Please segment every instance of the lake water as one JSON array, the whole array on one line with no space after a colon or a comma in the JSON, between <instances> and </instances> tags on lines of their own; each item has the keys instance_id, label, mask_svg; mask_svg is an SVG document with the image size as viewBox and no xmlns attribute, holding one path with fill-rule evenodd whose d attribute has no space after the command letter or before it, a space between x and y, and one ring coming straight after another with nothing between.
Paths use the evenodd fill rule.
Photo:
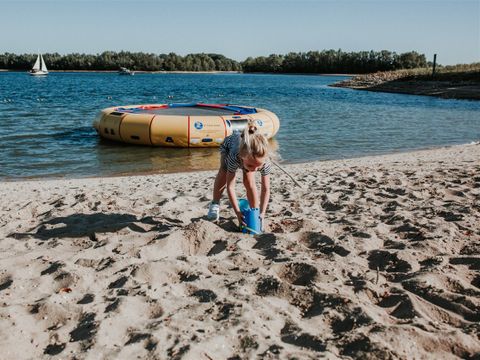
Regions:
<instances>
[{"instance_id":1,"label":"lake water","mask_svg":"<svg viewBox=\"0 0 480 360\"><path fill-rule=\"evenodd\" d=\"M370 92L328 87L328 84L341 80L345 77L288 75L210 74L137 74L133 76L119 76L114 73L51 73L48 77L38 78L22 73L0 73L0 178L5 180L32 177L74 177L213 169L218 166L218 149L181 149L146 147L109 142L99 139L91 124L99 109L119 105L153 103L193 102L228 103L266 108L280 116L281 128L275 139L279 154L284 162L300 162L344 158L466 143L480 140L480 102L461 100L448 100L422 96Z\"/></svg>"}]
</instances>

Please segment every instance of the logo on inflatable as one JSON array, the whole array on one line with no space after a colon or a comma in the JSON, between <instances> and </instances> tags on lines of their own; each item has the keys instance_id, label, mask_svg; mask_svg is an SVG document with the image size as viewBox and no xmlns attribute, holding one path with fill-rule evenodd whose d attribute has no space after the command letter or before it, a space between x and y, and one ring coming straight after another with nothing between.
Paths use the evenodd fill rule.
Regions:
<instances>
[{"instance_id":1,"label":"logo on inflatable","mask_svg":"<svg viewBox=\"0 0 480 360\"><path fill-rule=\"evenodd\" d=\"M199 121L197 121L194 123L194 127L198 130L201 130L203 127L203 123Z\"/></svg>"},{"instance_id":2,"label":"logo on inflatable","mask_svg":"<svg viewBox=\"0 0 480 360\"><path fill-rule=\"evenodd\" d=\"M263 126L263 121L261 120L256 120L256 121L259 126Z\"/></svg>"}]
</instances>

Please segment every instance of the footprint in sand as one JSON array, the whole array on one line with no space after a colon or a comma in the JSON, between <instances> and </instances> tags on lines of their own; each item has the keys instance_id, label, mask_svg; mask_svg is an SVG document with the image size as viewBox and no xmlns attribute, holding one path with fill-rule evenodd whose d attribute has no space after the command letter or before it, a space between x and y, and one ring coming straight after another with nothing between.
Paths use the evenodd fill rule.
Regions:
<instances>
[{"instance_id":1,"label":"footprint in sand","mask_svg":"<svg viewBox=\"0 0 480 360\"><path fill-rule=\"evenodd\" d=\"M287 321L285 325L280 331L281 339L284 343L286 343L318 352L325 352L326 346L323 341L319 338L308 333L302 331L301 328Z\"/></svg>"},{"instance_id":2,"label":"footprint in sand","mask_svg":"<svg viewBox=\"0 0 480 360\"><path fill-rule=\"evenodd\" d=\"M65 349L66 345L66 343L62 343L58 344L49 344L44 350L44 354L47 355L54 356L59 354Z\"/></svg>"},{"instance_id":3,"label":"footprint in sand","mask_svg":"<svg viewBox=\"0 0 480 360\"><path fill-rule=\"evenodd\" d=\"M126 276L121 276L116 280L112 282L108 285L108 289L111 289L122 288L128 280L128 277Z\"/></svg>"},{"instance_id":4,"label":"footprint in sand","mask_svg":"<svg viewBox=\"0 0 480 360\"><path fill-rule=\"evenodd\" d=\"M207 256L213 256L218 254L226 250L228 243L226 240L216 240L215 242L214 240L214 245L209 251L207 254Z\"/></svg>"},{"instance_id":5,"label":"footprint in sand","mask_svg":"<svg viewBox=\"0 0 480 360\"><path fill-rule=\"evenodd\" d=\"M322 202L321 205L324 210L328 212L335 212L340 210L344 207L342 205L334 203L328 200L326 200Z\"/></svg>"},{"instance_id":6,"label":"footprint in sand","mask_svg":"<svg viewBox=\"0 0 480 360\"><path fill-rule=\"evenodd\" d=\"M407 222L406 223L400 226L393 229L393 233L394 232L398 234L400 238L409 240L414 241L421 241L426 239L426 238L422 230L421 230L417 227Z\"/></svg>"},{"instance_id":7,"label":"footprint in sand","mask_svg":"<svg viewBox=\"0 0 480 360\"><path fill-rule=\"evenodd\" d=\"M129 329L127 333L128 339L125 343L124 345L126 346L132 344L138 343L139 342L143 342L143 346L147 351L151 351L155 350L159 342L155 340L152 334L133 330Z\"/></svg>"},{"instance_id":8,"label":"footprint in sand","mask_svg":"<svg viewBox=\"0 0 480 360\"><path fill-rule=\"evenodd\" d=\"M380 218L385 224L390 225L395 225L399 223L403 223L406 222L405 216L404 218L403 216L396 214L390 214L390 213Z\"/></svg>"},{"instance_id":9,"label":"footprint in sand","mask_svg":"<svg viewBox=\"0 0 480 360\"><path fill-rule=\"evenodd\" d=\"M384 247L385 249L389 249L402 250L406 248L406 244L402 242L398 241L390 240L392 239L386 239L384 243Z\"/></svg>"},{"instance_id":10,"label":"footprint in sand","mask_svg":"<svg viewBox=\"0 0 480 360\"><path fill-rule=\"evenodd\" d=\"M282 266L282 267L279 273L279 277L284 280L293 285L297 285L306 286L312 283L316 276L318 272L314 266L304 263L289 263Z\"/></svg>"},{"instance_id":11,"label":"footprint in sand","mask_svg":"<svg viewBox=\"0 0 480 360\"><path fill-rule=\"evenodd\" d=\"M450 222L455 222L463 220L463 215L454 213L455 212L447 211L439 211L435 214L443 218L445 221Z\"/></svg>"},{"instance_id":12,"label":"footprint in sand","mask_svg":"<svg viewBox=\"0 0 480 360\"><path fill-rule=\"evenodd\" d=\"M178 274L178 275L180 282L192 282L198 280L200 276L197 274L192 272L186 271L180 271Z\"/></svg>"},{"instance_id":13,"label":"footprint in sand","mask_svg":"<svg viewBox=\"0 0 480 360\"><path fill-rule=\"evenodd\" d=\"M59 273L53 278L57 282L55 292L59 292L62 289L73 287L75 286L79 279L78 275L63 271Z\"/></svg>"},{"instance_id":14,"label":"footprint in sand","mask_svg":"<svg viewBox=\"0 0 480 360\"><path fill-rule=\"evenodd\" d=\"M469 243L462 247L461 251L460 249L460 254L463 255L479 255L480 253L480 241L476 241L478 242L473 242ZM470 235L472 234L470 231Z\"/></svg>"},{"instance_id":15,"label":"footprint in sand","mask_svg":"<svg viewBox=\"0 0 480 360\"><path fill-rule=\"evenodd\" d=\"M49 330L55 330L60 328L67 324L71 318L75 316L78 312L76 309L69 306L50 302L46 299L41 299L36 303L28 307L29 312L36 320L45 324L45 328Z\"/></svg>"},{"instance_id":16,"label":"footprint in sand","mask_svg":"<svg viewBox=\"0 0 480 360\"><path fill-rule=\"evenodd\" d=\"M77 304L84 305L84 304L88 304L93 302L95 297L94 294L85 294L78 302L77 300Z\"/></svg>"},{"instance_id":17,"label":"footprint in sand","mask_svg":"<svg viewBox=\"0 0 480 360\"><path fill-rule=\"evenodd\" d=\"M116 261L111 257L105 257L107 258L97 259L99 260L91 259L87 259L81 258L76 261L75 264L78 265L95 269L97 271L101 271L111 266Z\"/></svg>"},{"instance_id":18,"label":"footprint in sand","mask_svg":"<svg viewBox=\"0 0 480 360\"><path fill-rule=\"evenodd\" d=\"M476 288L480 289L480 275L476 275L471 282L471 285L475 286Z\"/></svg>"},{"instance_id":19,"label":"footprint in sand","mask_svg":"<svg viewBox=\"0 0 480 360\"><path fill-rule=\"evenodd\" d=\"M407 294L399 289L392 288L391 292L383 296L380 301L376 305L389 310L388 311L389 315L393 316L400 319L411 319L415 317L419 317L420 315L416 310L411 300Z\"/></svg>"},{"instance_id":20,"label":"footprint in sand","mask_svg":"<svg viewBox=\"0 0 480 360\"><path fill-rule=\"evenodd\" d=\"M342 309L342 316L336 316L331 322L330 326L334 334L339 334L349 332L355 329L355 328L370 324L373 322L373 319L369 316L359 307L355 307L352 309Z\"/></svg>"},{"instance_id":21,"label":"footprint in sand","mask_svg":"<svg viewBox=\"0 0 480 360\"><path fill-rule=\"evenodd\" d=\"M454 257L449 260L450 264L457 265L466 265L471 270L480 270L480 258L478 257L471 257L465 256L467 257Z\"/></svg>"},{"instance_id":22,"label":"footprint in sand","mask_svg":"<svg viewBox=\"0 0 480 360\"><path fill-rule=\"evenodd\" d=\"M342 246L335 244L334 240L328 236L319 232L304 232L300 237L300 241L303 245L312 250L317 250L325 254L335 253L343 257L347 256L350 252Z\"/></svg>"},{"instance_id":23,"label":"footprint in sand","mask_svg":"<svg viewBox=\"0 0 480 360\"><path fill-rule=\"evenodd\" d=\"M397 253L392 253L387 251L381 250L374 250L369 252L368 260L369 262L369 268L372 270L376 270L389 272L394 273L398 272L403 273L410 272L412 269L412 267L407 261L399 259Z\"/></svg>"},{"instance_id":24,"label":"footprint in sand","mask_svg":"<svg viewBox=\"0 0 480 360\"><path fill-rule=\"evenodd\" d=\"M207 289L191 289L189 295L194 297L201 303L211 302L217 299L217 295L212 291Z\"/></svg>"},{"instance_id":25,"label":"footprint in sand","mask_svg":"<svg viewBox=\"0 0 480 360\"><path fill-rule=\"evenodd\" d=\"M277 243L277 237L273 234L266 234L268 233L256 236L256 243L252 248L256 250L260 250L261 255L265 257L266 260L273 260L278 262L279 260L281 261L282 259L278 259L279 255L283 252L276 247Z\"/></svg>"},{"instance_id":26,"label":"footprint in sand","mask_svg":"<svg viewBox=\"0 0 480 360\"><path fill-rule=\"evenodd\" d=\"M82 342L82 348L86 350L93 345L93 339L97 332L99 324L95 319L95 313L91 312L89 313L85 313L81 315L78 323L75 329L74 329L69 333L70 337L70 342Z\"/></svg>"},{"instance_id":27,"label":"footprint in sand","mask_svg":"<svg viewBox=\"0 0 480 360\"><path fill-rule=\"evenodd\" d=\"M65 263L57 261L55 262L51 262L49 266L39 274L43 275L51 274L53 273L65 266Z\"/></svg>"},{"instance_id":28,"label":"footprint in sand","mask_svg":"<svg viewBox=\"0 0 480 360\"><path fill-rule=\"evenodd\" d=\"M387 348L383 347L381 344L372 342L366 335L361 334L351 337L346 337L346 341L338 344L342 351L340 351L341 355L350 357L356 359L394 359L398 357L397 355Z\"/></svg>"},{"instance_id":29,"label":"footprint in sand","mask_svg":"<svg viewBox=\"0 0 480 360\"><path fill-rule=\"evenodd\" d=\"M385 213L390 214L395 212L400 205L398 202L393 200L394 201L390 201L382 207L382 209Z\"/></svg>"},{"instance_id":30,"label":"footprint in sand","mask_svg":"<svg viewBox=\"0 0 480 360\"><path fill-rule=\"evenodd\" d=\"M261 277L261 278L257 280L257 282L255 286L255 293L260 296L271 296L275 295L279 292L281 285L279 281L279 280L272 276L267 276L265 277Z\"/></svg>"},{"instance_id":31,"label":"footprint in sand","mask_svg":"<svg viewBox=\"0 0 480 360\"><path fill-rule=\"evenodd\" d=\"M162 306L157 302L159 301L155 299L151 299L150 303L151 302L149 310L149 318L152 319L157 319L163 316L164 315L164 311Z\"/></svg>"},{"instance_id":32,"label":"footprint in sand","mask_svg":"<svg viewBox=\"0 0 480 360\"><path fill-rule=\"evenodd\" d=\"M212 314L212 319L216 321L221 321L226 320L230 318L234 315L239 315L235 313L235 309L238 307L242 308L241 304L235 305L237 304L226 302L217 302L215 305L215 309L213 315Z\"/></svg>"},{"instance_id":33,"label":"footprint in sand","mask_svg":"<svg viewBox=\"0 0 480 360\"><path fill-rule=\"evenodd\" d=\"M420 261L419 262L423 270L431 269L437 267L442 264L444 260L443 257L439 256L433 256L435 257L430 257L424 260Z\"/></svg>"},{"instance_id":34,"label":"footprint in sand","mask_svg":"<svg viewBox=\"0 0 480 360\"><path fill-rule=\"evenodd\" d=\"M7 274L4 274L0 276L0 291L2 291L9 288L12 285L13 281L11 275Z\"/></svg>"},{"instance_id":35,"label":"footprint in sand","mask_svg":"<svg viewBox=\"0 0 480 360\"><path fill-rule=\"evenodd\" d=\"M309 226L308 222L303 219L298 219L286 218L288 219L283 219L278 222L271 222L270 224L270 228L271 232L276 233L288 233L297 232L301 230L312 226Z\"/></svg>"},{"instance_id":36,"label":"footprint in sand","mask_svg":"<svg viewBox=\"0 0 480 360\"><path fill-rule=\"evenodd\" d=\"M121 300L118 296L117 298L110 299L106 299L111 301L105 308L104 313L108 313L117 310L121 302Z\"/></svg>"}]
</instances>

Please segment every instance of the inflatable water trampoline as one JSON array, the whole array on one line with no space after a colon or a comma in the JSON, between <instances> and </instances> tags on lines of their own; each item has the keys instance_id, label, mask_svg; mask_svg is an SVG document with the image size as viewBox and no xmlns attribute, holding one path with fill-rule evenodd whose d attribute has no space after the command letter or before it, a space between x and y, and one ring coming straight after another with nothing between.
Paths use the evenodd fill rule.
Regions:
<instances>
[{"instance_id":1,"label":"inflatable water trampoline","mask_svg":"<svg viewBox=\"0 0 480 360\"><path fill-rule=\"evenodd\" d=\"M101 137L112 140L141 145L181 147L217 147L223 142L224 138L230 135L237 130L242 131L250 120L254 120L260 132L270 140L279 130L279 118L273 113L264 109L242 106L222 104L211 104L195 103L193 104L164 104L136 105L106 108L97 115L93 125Z\"/></svg>"}]
</instances>

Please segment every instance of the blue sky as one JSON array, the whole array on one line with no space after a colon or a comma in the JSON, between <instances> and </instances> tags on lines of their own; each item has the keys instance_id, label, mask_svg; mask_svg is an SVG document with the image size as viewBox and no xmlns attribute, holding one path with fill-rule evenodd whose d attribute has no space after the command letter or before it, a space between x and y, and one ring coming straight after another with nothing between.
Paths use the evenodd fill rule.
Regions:
<instances>
[{"instance_id":1,"label":"blue sky","mask_svg":"<svg viewBox=\"0 0 480 360\"><path fill-rule=\"evenodd\" d=\"M174 52L181 55L198 52L219 53L237 60L244 60L246 57L302 51L340 48L345 51L376 50L388 49L399 53L414 50L426 54L430 60L436 52L441 64L467 63L480 61L480 0L463 1L429 0L326 1L258 0L188 1L184 0L170 1L90 0L21 1L0 0L0 52L29 53L38 52L58 52L62 54L75 52L98 53L107 50L122 50L161 53Z\"/></svg>"}]
</instances>

